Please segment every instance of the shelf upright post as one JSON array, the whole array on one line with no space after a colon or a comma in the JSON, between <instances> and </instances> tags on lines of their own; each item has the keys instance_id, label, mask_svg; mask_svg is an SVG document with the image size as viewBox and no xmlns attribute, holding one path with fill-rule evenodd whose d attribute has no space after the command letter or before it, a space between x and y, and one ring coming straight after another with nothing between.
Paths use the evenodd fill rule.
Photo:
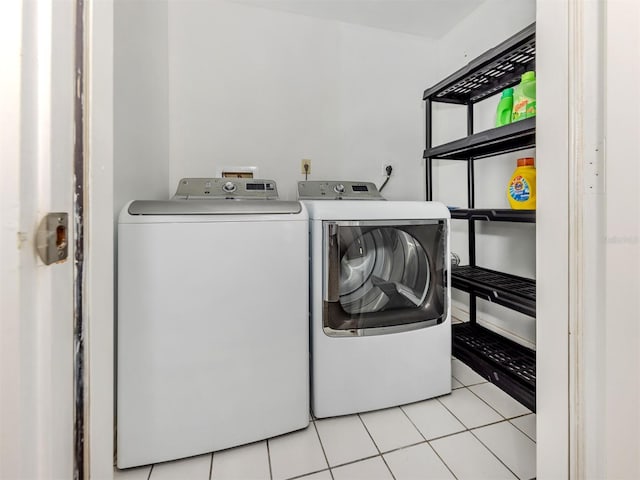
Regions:
<instances>
[{"instance_id":1,"label":"shelf upright post","mask_svg":"<svg viewBox=\"0 0 640 480\"><path fill-rule=\"evenodd\" d=\"M426 129L426 149L430 149L432 146L432 102L430 98L425 99L425 111L426 119L425 123ZM429 156L425 158L426 162L426 201L433 201L433 189L432 166L432 157Z\"/></svg>"},{"instance_id":2,"label":"shelf upright post","mask_svg":"<svg viewBox=\"0 0 640 480\"><path fill-rule=\"evenodd\" d=\"M474 187L475 183L474 174L474 158L470 157L467 161L467 182L468 204L469 209L475 208L475 191ZM474 219L469 219L468 224L468 237L469 259L469 266L476 266L475 222ZM467 135L470 136L474 134L474 105L471 100L467 105ZM477 303L475 294L470 294L470 304L469 308L470 320L471 323L476 323L476 311Z\"/></svg>"}]
</instances>

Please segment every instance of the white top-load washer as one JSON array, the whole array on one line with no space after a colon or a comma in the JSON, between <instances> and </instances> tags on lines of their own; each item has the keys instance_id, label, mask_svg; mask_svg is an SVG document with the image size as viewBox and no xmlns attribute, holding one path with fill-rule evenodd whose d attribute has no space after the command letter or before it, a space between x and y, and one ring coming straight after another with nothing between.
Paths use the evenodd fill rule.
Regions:
<instances>
[{"instance_id":1,"label":"white top-load washer","mask_svg":"<svg viewBox=\"0 0 640 480\"><path fill-rule=\"evenodd\" d=\"M374 184L363 182L331 182L307 181L298 183L298 197L310 212L311 280L310 310L312 410L315 416L321 418L367 411L405 404L451 392L451 333L450 310L449 235L450 214L445 206L436 202L410 201L384 201Z\"/></svg>"},{"instance_id":2,"label":"white top-load washer","mask_svg":"<svg viewBox=\"0 0 640 480\"><path fill-rule=\"evenodd\" d=\"M270 180L205 178L181 180L172 201L133 201L126 205L119 216L118 245L117 397L117 467L124 468L187 457L260 440L306 427L309 422L308 274L308 216L305 207L298 202L277 200L276 183Z\"/></svg>"}]
</instances>

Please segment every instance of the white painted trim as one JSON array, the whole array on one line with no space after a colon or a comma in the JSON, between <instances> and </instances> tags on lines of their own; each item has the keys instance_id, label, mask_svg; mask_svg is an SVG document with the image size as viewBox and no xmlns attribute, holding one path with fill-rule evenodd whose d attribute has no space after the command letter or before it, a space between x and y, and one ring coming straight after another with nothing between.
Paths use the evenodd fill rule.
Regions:
<instances>
[{"instance_id":1,"label":"white painted trim","mask_svg":"<svg viewBox=\"0 0 640 480\"><path fill-rule=\"evenodd\" d=\"M569 474L569 399L568 392L569 350L569 278L568 274L569 250L568 154L569 118L568 92L569 38L569 0L538 0L537 5L537 102L539 106L537 113L537 144L536 149L537 189L536 260L537 296L536 340L537 350L537 478L567 478Z\"/></svg>"},{"instance_id":2,"label":"white painted trim","mask_svg":"<svg viewBox=\"0 0 640 480\"><path fill-rule=\"evenodd\" d=\"M583 145L583 118L584 86L582 81L584 73L583 10L582 1L569 4L569 71L569 86L568 90L569 110L569 178L575 180L567 184L569 208L569 251L573 253L569 257L569 327L570 333L569 356L569 400L570 404L569 421L569 466L570 478L580 478L582 451L580 428L581 409L578 402L581 396L582 382L581 375L582 335L581 322L583 315L582 303L583 293L583 267L584 255L582 243L583 237L583 205L581 197L583 180L582 156L584 152Z\"/></svg>"},{"instance_id":3,"label":"white painted trim","mask_svg":"<svg viewBox=\"0 0 640 480\"><path fill-rule=\"evenodd\" d=\"M87 201L88 219L87 235L88 239L86 272L87 278L87 297L85 301L89 323L87 349L89 360L89 437L90 479L113 479L114 425L114 349L113 204L113 0L87 0L86 43L86 106L87 136L86 143L88 163Z\"/></svg>"},{"instance_id":4,"label":"white painted trim","mask_svg":"<svg viewBox=\"0 0 640 480\"><path fill-rule=\"evenodd\" d=\"M569 99L570 111L570 141L569 164L570 239L570 339L569 373L570 423L570 477L578 479L587 478L605 478L602 459L604 431L603 404L604 395L602 385L604 372L602 359L604 306L604 239L601 233L605 228L605 191L603 169L603 157L604 61L603 55L604 33L604 15L602 2L581 1L570 3L571 24L570 29Z\"/></svg>"}]
</instances>

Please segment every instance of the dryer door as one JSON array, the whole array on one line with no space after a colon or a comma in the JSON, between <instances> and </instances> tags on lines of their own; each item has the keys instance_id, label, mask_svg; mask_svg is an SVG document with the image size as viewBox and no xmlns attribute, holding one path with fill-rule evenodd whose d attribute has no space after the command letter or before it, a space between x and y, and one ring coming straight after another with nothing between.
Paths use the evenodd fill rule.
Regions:
<instances>
[{"instance_id":1,"label":"dryer door","mask_svg":"<svg viewBox=\"0 0 640 480\"><path fill-rule=\"evenodd\" d=\"M326 334L332 336L383 334L426 327L440 323L446 319L448 305L447 284L447 220L333 222L323 221L325 271L323 327Z\"/></svg>"}]
</instances>

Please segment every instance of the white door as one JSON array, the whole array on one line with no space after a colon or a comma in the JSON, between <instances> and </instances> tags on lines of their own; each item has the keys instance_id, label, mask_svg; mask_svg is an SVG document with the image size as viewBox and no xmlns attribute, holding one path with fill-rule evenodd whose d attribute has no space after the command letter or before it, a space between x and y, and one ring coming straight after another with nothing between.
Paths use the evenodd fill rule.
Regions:
<instances>
[{"instance_id":1,"label":"white door","mask_svg":"<svg viewBox=\"0 0 640 480\"><path fill-rule=\"evenodd\" d=\"M638 317L640 305L640 197L637 186L640 181L640 116L637 108L629 108L640 74L640 4L637 0L577 1L538 0L538 103L554 106L537 114L538 156L547 160L538 171L538 215L546 221L538 223L538 316L538 359L537 474L539 478L640 479L640 324Z\"/></svg>"},{"instance_id":2,"label":"white door","mask_svg":"<svg viewBox=\"0 0 640 480\"><path fill-rule=\"evenodd\" d=\"M0 122L0 336L0 479L26 478L73 479L74 461L74 277L73 214L74 184L73 169L74 147L74 1L39 1L4 0L0 6ZM69 216L69 258L64 262L46 266L35 252L36 227L47 212L67 212ZM58 242L65 241L60 230Z\"/></svg>"}]
</instances>

